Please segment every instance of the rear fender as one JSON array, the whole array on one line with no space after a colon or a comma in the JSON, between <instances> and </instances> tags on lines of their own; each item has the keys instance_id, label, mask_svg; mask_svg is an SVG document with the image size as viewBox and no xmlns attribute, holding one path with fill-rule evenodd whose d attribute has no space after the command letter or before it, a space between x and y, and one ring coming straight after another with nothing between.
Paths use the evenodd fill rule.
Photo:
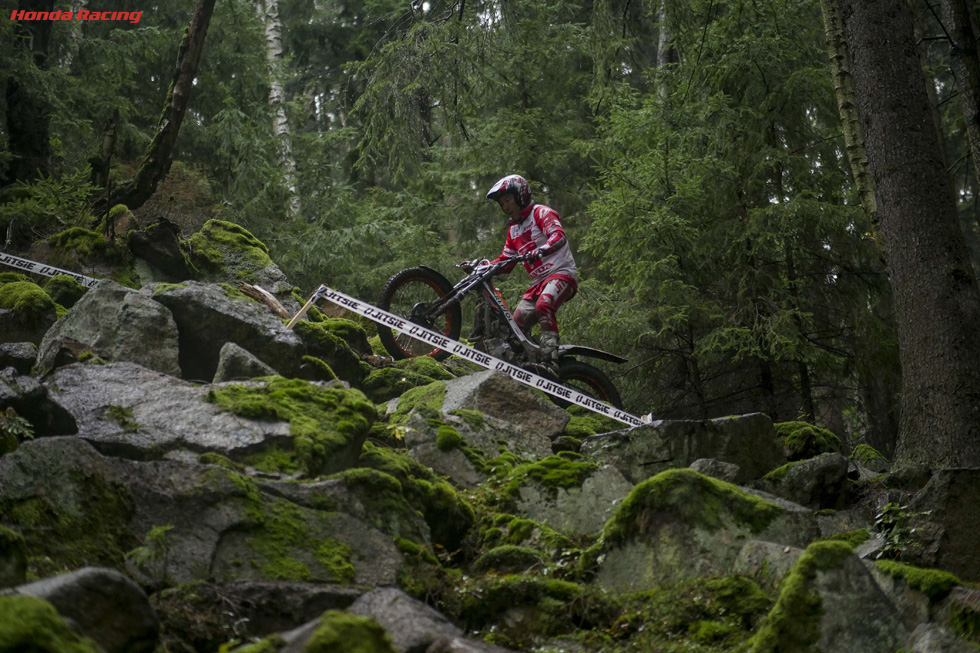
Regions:
<instances>
[{"instance_id":1,"label":"rear fender","mask_svg":"<svg viewBox=\"0 0 980 653\"><path fill-rule=\"evenodd\" d=\"M628 359L619 356L605 351L589 347L574 345L560 345L558 349L558 357L569 356L585 356L599 359L619 364L625 363Z\"/></svg>"}]
</instances>

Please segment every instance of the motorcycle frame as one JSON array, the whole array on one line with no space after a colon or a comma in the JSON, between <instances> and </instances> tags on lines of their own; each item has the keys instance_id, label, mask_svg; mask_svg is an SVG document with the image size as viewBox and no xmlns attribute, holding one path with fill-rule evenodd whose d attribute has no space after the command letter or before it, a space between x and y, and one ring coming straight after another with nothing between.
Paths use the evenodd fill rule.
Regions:
<instances>
[{"instance_id":1,"label":"motorcycle frame","mask_svg":"<svg viewBox=\"0 0 980 653\"><path fill-rule=\"evenodd\" d=\"M454 304L461 304L463 299L475 288L479 288L488 299L488 311L497 313L521 344L528 359L537 362L540 357L541 348L528 337L517 323L499 295L490 280L499 270L507 265L507 260L478 267L466 277L455 284L444 300L423 315L423 319L430 320L446 311ZM628 360L606 351L579 345L560 345L558 349L558 359L566 356L579 355L587 356L620 364ZM414 307L413 315L416 309L428 308L428 305ZM438 272L427 266L421 266L438 274Z\"/></svg>"}]
</instances>

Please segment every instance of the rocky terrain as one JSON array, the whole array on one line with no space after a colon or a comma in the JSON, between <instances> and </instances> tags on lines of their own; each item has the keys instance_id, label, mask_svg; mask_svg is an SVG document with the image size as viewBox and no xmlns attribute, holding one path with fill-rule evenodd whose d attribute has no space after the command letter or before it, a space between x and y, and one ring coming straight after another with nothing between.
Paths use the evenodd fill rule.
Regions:
<instances>
[{"instance_id":1,"label":"rocky terrain","mask_svg":"<svg viewBox=\"0 0 980 653\"><path fill-rule=\"evenodd\" d=\"M119 244L78 228L38 244L30 257L104 279L88 292L68 277L30 279L11 270L0 279L0 650L104 652L281 651L436 652L547 651L804 651L877 653L973 651L980 641L980 541L975 532L980 470L890 469L889 462L865 445L850 451L829 431L799 422L774 424L762 413L699 421L663 421L628 429L574 407L569 413L506 376L479 370L462 361L386 359L370 324L315 309L291 331L282 312L248 292L256 286L267 290L289 314L304 301L251 235L232 224L213 221L185 242L164 223L133 231Z\"/></svg>"}]
</instances>

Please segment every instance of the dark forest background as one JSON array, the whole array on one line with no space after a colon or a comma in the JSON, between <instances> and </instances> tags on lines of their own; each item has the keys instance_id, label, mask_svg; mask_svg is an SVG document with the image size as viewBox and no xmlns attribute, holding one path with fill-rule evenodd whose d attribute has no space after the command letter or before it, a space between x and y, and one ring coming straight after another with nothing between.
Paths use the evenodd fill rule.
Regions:
<instances>
[{"instance_id":1,"label":"dark forest background","mask_svg":"<svg viewBox=\"0 0 980 653\"><path fill-rule=\"evenodd\" d=\"M217 0L213 9L165 179L134 211L140 225L164 216L190 234L212 217L239 223L267 244L274 259L306 294L321 282L372 301L388 276L405 267L426 263L456 280L456 261L500 252L506 217L483 197L493 180L512 172L529 178L535 199L559 210L580 266L580 293L558 313L564 341L600 347L631 358L627 365L607 367L631 410L666 418L705 418L762 410L777 420L807 419L893 455L900 433L902 379L896 301L879 220L855 107L866 88L849 85L847 45L853 2L802 0L564 0L478 1L336 0ZM202 7L190 0L154 1L113 0L112 6L39 0L3 1L0 19L0 236L8 253L71 226L92 226L153 150L186 31ZM973 2L898 2L913 29L898 34L917 54L957 222L974 270L980 260L980 229L968 76L954 74L968 49L954 10L966 11L966 35L975 35ZM140 22L31 22L10 20L13 9L142 11ZM526 277L520 270L501 282L509 301L524 288ZM909 150L909 161L929 157Z\"/></svg>"}]
</instances>

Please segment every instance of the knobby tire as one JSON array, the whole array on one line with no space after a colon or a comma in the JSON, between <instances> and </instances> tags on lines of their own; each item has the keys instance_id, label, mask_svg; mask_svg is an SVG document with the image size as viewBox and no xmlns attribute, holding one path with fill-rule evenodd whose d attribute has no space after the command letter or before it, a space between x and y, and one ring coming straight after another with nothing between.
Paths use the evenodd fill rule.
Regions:
<instances>
[{"instance_id":1,"label":"knobby tire","mask_svg":"<svg viewBox=\"0 0 980 653\"><path fill-rule=\"evenodd\" d=\"M423 267L416 267L403 270L395 274L386 282L381 291L378 303L378 307L406 319L410 318L412 307L417 302L432 302L450 293L453 286L444 276L433 270ZM387 352L395 359L402 359L423 356L429 356L439 361L449 357L450 353L396 331L378 323L377 328L379 337ZM421 325L440 333L453 340L458 340L461 332L462 312L457 302L431 323Z\"/></svg>"}]
</instances>

